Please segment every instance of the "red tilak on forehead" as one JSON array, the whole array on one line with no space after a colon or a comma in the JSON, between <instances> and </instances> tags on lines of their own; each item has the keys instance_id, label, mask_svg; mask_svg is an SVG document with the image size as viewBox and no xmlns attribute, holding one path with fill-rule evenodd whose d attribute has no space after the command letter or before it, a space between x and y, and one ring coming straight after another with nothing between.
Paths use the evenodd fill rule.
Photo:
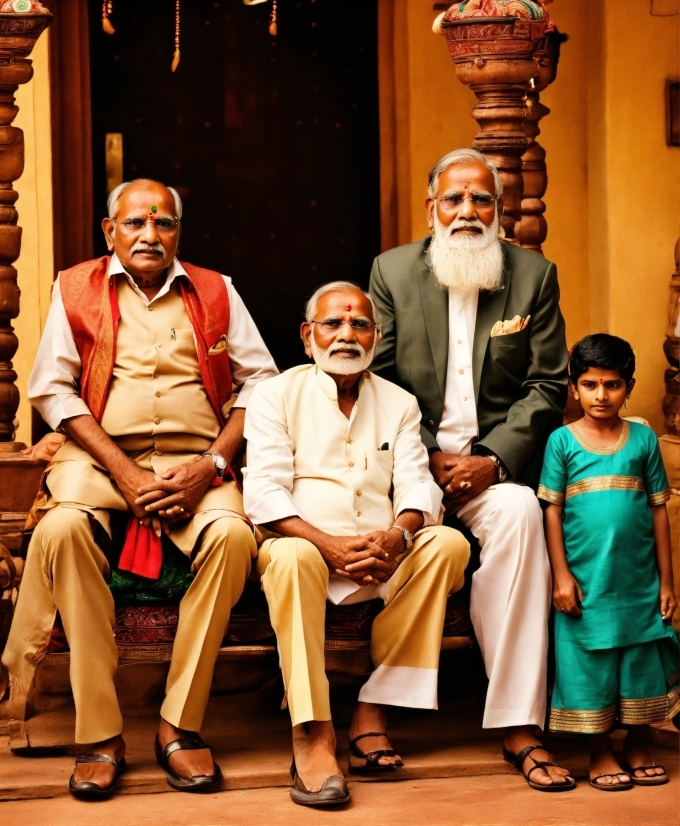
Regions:
<instances>
[{"instance_id":1,"label":"red tilak on forehead","mask_svg":"<svg viewBox=\"0 0 680 826\"><path fill-rule=\"evenodd\" d=\"M348 303L346 306L346 310L349 311L353 310L352 309L352 305Z\"/></svg>"}]
</instances>

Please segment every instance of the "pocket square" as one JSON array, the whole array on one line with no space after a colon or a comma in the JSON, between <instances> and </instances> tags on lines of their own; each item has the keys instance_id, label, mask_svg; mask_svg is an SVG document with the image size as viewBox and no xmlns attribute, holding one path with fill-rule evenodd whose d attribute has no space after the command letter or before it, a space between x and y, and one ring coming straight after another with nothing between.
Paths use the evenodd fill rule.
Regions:
<instances>
[{"instance_id":1,"label":"pocket square","mask_svg":"<svg viewBox=\"0 0 680 826\"><path fill-rule=\"evenodd\" d=\"M494 337L506 335L522 331L528 326L531 316L524 318L516 314L511 320L500 320L495 323L490 333L491 337Z\"/></svg>"}]
</instances>

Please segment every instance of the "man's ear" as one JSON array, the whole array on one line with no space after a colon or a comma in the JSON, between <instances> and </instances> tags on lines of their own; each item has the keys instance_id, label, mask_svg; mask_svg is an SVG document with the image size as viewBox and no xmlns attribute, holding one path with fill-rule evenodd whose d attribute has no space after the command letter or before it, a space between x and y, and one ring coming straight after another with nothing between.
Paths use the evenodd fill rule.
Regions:
<instances>
[{"instance_id":1,"label":"man's ear","mask_svg":"<svg viewBox=\"0 0 680 826\"><path fill-rule=\"evenodd\" d=\"M108 251L112 252L114 248L114 239L115 223L113 219L107 217L102 220L102 229L104 233Z\"/></svg>"},{"instance_id":2,"label":"man's ear","mask_svg":"<svg viewBox=\"0 0 680 826\"><path fill-rule=\"evenodd\" d=\"M305 353L310 359L313 358L311 343L312 325L305 321L301 324L300 335L304 345Z\"/></svg>"},{"instance_id":3,"label":"man's ear","mask_svg":"<svg viewBox=\"0 0 680 826\"><path fill-rule=\"evenodd\" d=\"M425 206L427 218L428 229L432 232L434 231L434 210L436 201L432 197L428 197L425 202Z\"/></svg>"}]
</instances>

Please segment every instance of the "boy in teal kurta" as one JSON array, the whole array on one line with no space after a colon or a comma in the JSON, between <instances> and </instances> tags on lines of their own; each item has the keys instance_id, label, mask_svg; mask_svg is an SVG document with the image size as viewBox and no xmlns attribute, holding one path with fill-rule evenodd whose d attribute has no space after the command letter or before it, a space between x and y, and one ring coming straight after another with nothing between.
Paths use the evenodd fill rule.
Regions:
<instances>
[{"instance_id":1,"label":"boy in teal kurta","mask_svg":"<svg viewBox=\"0 0 680 826\"><path fill-rule=\"evenodd\" d=\"M546 538L554 576L556 674L550 714L550 729L591 734L590 785L609 792L630 789L633 784L652 785L668 782L665 770L652 762L645 745L647 724L671 718L680 711L680 686L678 682L678 640L670 621L677 604L673 589L669 523L665 504L670 496L657 438L646 425L621 420L618 414L633 390L635 361L631 346L622 339L602 333L584 338L573 350L570 362L571 389L585 411L582 419L554 432L548 442L538 495L545 503ZM623 768L615 759L608 733L617 721L629 730L625 743Z\"/></svg>"}]
</instances>

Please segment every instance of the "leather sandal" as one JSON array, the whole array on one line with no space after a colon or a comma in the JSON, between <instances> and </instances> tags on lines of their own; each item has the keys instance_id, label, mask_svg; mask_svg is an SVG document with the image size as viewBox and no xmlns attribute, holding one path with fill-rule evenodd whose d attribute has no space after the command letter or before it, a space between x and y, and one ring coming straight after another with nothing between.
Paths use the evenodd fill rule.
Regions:
<instances>
[{"instance_id":1,"label":"leather sandal","mask_svg":"<svg viewBox=\"0 0 680 826\"><path fill-rule=\"evenodd\" d=\"M400 760L396 763L383 765L379 763L380 758L385 757L392 757L396 755L395 749L380 749L366 753L356 745L358 741L367 737L387 736L386 732L382 732L370 732L362 734L354 738L349 741L350 754L349 759L349 772L356 774L370 774L380 772L392 772L403 767L404 763Z\"/></svg>"},{"instance_id":2,"label":"leather sandal","mask_svg":"<svg viewBox=\"0 0 680 826\"><path fill-rule=\"evenodd\" d=\"M530 758L534 764L525 774L523 767L526 756L530 756L531 752L536 749L544 749L544 746L535 744L524 747L516 756L503 746L503 756L506 762L513 764L526 780L529 786L537 791L552 792L559 792L568 791L574 789L576 784L574 779L568 776L563 778L563 782L554 781L550 784L541 784L531 780L530 776L535 770L550 767L564 768L558 764L550 761L540 761L531 756Z\"/></svg>"},{"instance_id":3,"label":"leather sandal","mask_svg":"<svg viewBox=\"0 0 680 826\"><path fill-rule=\"evenodd\" d=\"M112 764L115 769L114 777L109 785L103 787L92 781L76 781L72 774L69 781L69 792L74 796L85 799L99 799L107 797L114 791L115 783L126 768L125 756L120 761L116 761L113 757L102 753L84 753L76 757L75 764L107 763Z\"/></svg>"},{"instance_id":4,"label":"leather sandal","mask_svg":"<svg viewBox=\"0 0 680 826\"><path fill-rule=\"evenodd\" d=\"M182 750L198 750L211 748L201 739L198 733L186 732L185 736L170 742L162 750L157 734L154 746L157 763L165 770L167 781L171 787L179 791L192 792L210 791L221 783L223 776L220 767L213 761L213 773L209 775L196 775L189 778L180 777L170 766L169 759L174 752Z\"/></svg>"},{"instance_id":5,"label":"leather sandal","mask_svg":"<svg viewBox=\"0 0 680 826\"><path fill-rule=\"evenodd\" d=\"M349 802L351 796L345 780L341 775L331 775L325 781L321 789L317 792L311 792L307 790L297 771L294 757L290 772L294 784L290 791L290 797L297 804L308 806L324 806L339 805Z\"/></svg>"},{"instance_id":6,"label":"leather sandal","mask_svg":"<svg viewBox=\"0 0 680 826\"><path fill-rule=\"evenodd\" d=\"M662 785L668 783L669 779L663 766L655 763L652 759L651 765L642 765L634 767L629 763L622 763L622 767L630 777L633 785L648 786ZM664 774L641 777L636 776L634 772L654 768L661 768Z\"/></svg>"},{"instance_id":7,"label":"leather sandal","mask_svg":"<svg viewBox=\"0 0 680 826\"><path fill-rule=\"evenodd\" d=\"M620 782L616 784L605 784L596 782L600 779L606 777L618 777L628 775L628 772L621 772L601 774L593 778L589 779L589 783L593 788L604 791L623 791L632 789L633 784L632 781L624 782Z\"/></svg>"}]
</instances>

